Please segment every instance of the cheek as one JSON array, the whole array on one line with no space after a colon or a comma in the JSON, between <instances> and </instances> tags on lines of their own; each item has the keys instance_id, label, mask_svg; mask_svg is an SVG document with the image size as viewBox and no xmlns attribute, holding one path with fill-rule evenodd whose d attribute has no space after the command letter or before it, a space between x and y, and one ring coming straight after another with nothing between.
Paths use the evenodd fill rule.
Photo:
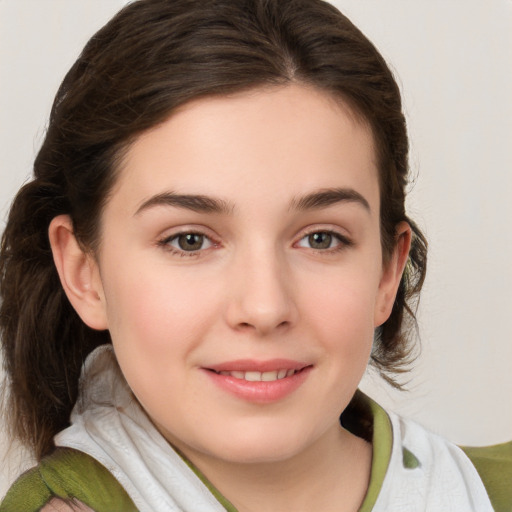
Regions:
<instances>
[{"instance_id":1,"label":"cheek","mask_svg":"<svg viewBox=\"0 0 512 512\"><path fill-rule=\"evenodd\" d=\"M110 269L108 281L105 285L105 292L110 333L118 358L127 371L134 364L140 374L145 365L156 379L158 372L166 373L171 366L175 366L200 343L211 320L217 316L218 304L215 291L212 287L202 288L200 279L185 278L182 273L174 273L164 266L146 264L142 266L125 264Z\"/></svg>"},{"instance_id":2,"label":"cheek","mask_svg":"<svg viewBox=\"0 0 512 512\"><path fill-rule=\"evenodd\" d=\"M374 313L378 291L378 275L370 269L368 273L354 272L345 272L333 273L324 279L324 286L304 286L303 301L305 305L302 309L307 314L311 314L318 328L330 329L341 333L373 331Z\"/></svg>"},{"instance_id":3,"label":"cheek","mask_svg":"<svg viewBox=\"0 0 512 512\"><path fill-rule=\"evenodd\" d=\"M135 395L152 417L157 417L160 412L169 409L173 396L179 397L191 387L189 370L194 363L193 355L204 339L213 319L218 317L214 290L198 288L199 283L173 274L163 267L146 265L143 270L130 272L127 266L111 268L105 290L108 306L109 329L117 358L124 375ZM168 390L173 390L172 396Z\"/></svg>"},{"instance_id":4,"label":"cheek","mask_svg":"<svg viewBox=\"0 0 512 512\"><path fill-rule=\"evenodd\" d=\"M378 274L369 267L366 273L356 272L340 273L330 276L323 287L307 288L308 292L303 294L303 318L311 330L310 336L319 340L324 351L335 387L356 386L365 370L372 349L374 333L374 315L378 286Z\"/></svg>"}]
</instances>

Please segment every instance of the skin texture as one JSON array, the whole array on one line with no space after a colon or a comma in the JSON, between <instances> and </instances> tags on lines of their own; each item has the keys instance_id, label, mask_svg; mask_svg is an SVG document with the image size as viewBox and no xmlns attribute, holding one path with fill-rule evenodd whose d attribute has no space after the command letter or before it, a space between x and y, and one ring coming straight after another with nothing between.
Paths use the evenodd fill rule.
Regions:
<instances>
[{"instance_id":1,"label":"skin texture","mask_svg":"<svg viewBox=\"0 0 512 512\"><path fill-rule=\"evenodd\" d=\"M185 105L164 123L140 136L130 148L102 217L101 244L96 257L83 253L74 239L68 217L56 217L49 230L56 263L68 297L84 321L93 328L110 330L117 358L130 387L163 435L189 457L240 510L329 510L335 502L338 510L357 510L367 488L371 459L371 446L341 428L338 419L354 393L365 370L371 350L374 329L388 318L410 245L410 228L405 224L397 226L397 245L388 265L383 269L379 224L379 187L371 132L343 104L318 91L298 85L245 92L233 96L201 99ZM282 398L262 403L237 396L216 385L208 368L234 360L266 361L281 357L310 367L299 387ZM197 211L161 200L162 193L214 197L219 211ZM352 198L315 206L299 199L334 189ZM196 251L181 250L179 233L201 233ZM312 234L332 233L323 247L317 246Z\"/></svg>"},{"instance_id":2,"label":"skin texture","mask_svg":"<svg viewBox=\"0 0 512 512\"><path fill-rule=\"evenodd\" d=\"M80 502L75 502L72 506L64 501L57 498L54 498L41 509L41 512L94 512L91 508L87 506Z\"/></svg>"}]
</instances>

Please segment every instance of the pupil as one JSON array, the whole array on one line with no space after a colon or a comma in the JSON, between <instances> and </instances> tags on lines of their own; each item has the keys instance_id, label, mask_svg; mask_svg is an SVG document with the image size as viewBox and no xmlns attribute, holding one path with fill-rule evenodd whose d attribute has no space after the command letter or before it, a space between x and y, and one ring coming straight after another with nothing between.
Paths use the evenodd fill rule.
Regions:
<instances>
[{"instance_id":1,"label":"pupil","mask_svg":"<svg viewBox=\"0 0 512 512\"><path fill-rule=\"evenodd\" d=\"M190 251L197 250L201 249L203 242L203 235L197 234L186 234L184 235L180 235L178 241L180 248L186 251Z\"/></svg>"},{"instance_id":2,"label":"pupil","mask_svg":"<svg viewBox=\"0 0 512 512\"><path fill-rule=\"evenodd\" d=\"M312 248L321 249L325 249L330 247L332 239L332 235L324 232L320 232L309 235L309 243Z\"/></svg>"}]
</instances>

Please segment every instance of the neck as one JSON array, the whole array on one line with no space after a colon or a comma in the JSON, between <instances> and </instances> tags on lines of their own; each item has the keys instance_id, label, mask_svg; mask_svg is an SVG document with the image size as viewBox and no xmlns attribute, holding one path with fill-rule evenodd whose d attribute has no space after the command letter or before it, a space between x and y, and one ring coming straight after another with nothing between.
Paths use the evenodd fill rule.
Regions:
<instances>
[{"instance_id":1,"label":"neck","mask_svg":"<svg viewBox=\"0 0 512 512\"><path fill-rule=\"evenodd\" d=\"M288 459L263 463L235 463L211 458L204 454L183 450L192 463L196 465L216 488L234 505L239 512L254 512L264 510L268 512L306 512L326 510L336 510L340 512L355 512L359 509L368 488L371 465L372 449L370 444L336 425L300 454Z\"/></svg>"}]
</instances>

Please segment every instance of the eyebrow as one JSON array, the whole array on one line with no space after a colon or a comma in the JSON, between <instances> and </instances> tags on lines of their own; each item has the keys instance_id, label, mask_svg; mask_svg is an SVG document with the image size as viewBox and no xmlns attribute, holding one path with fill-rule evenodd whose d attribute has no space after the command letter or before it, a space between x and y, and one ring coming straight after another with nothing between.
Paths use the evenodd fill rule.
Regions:
<instances>
[{"instance_id":1,"label":"eyebrow","mask_svg":"<svg viewBox=\"0 0 512 512\"><path fill-rule=\"evenodd\" d=\"M143 202L139 207L135 213L136 216L151 208L159 206L168 206L186 209L201 213L231 214L236 207L227 201L209 196L189 194L177 194L173 192L165 192L151 197ZM293 199L290 203L289 210L296 210L300 211L326 208L332 205L342 202L354 202L359 204L364 207L368 212L372 211L368 202L359 192L352 189L342 188L333 188L331 189L324 189Z\"/></svg>"},{"instance_id":2,"label":"eyebrow","mask_svg":"<svg viewBox=\"0 0 512 512\"><path fill-rule=\"evenodd\" d=\"M290 205L290 209L298 210L300 211L326 208L332 205L342 202L351 202L359 204L365 208L368 212L372 212L368 201L358 192L353 189L347 188L330 188L328 189L324 189L293 199Z\"/></svg>"},{"instance_id":3,"label":"eyebrow","mask_svg":"<svg viewBox=\"0 0 512 512\"><path fill-rule=\"evenodd\" d=\"M165 192L151 197L143 202L134 214L136 216L149 209L158 206L167 206L181 208L191 210L200 213L211 213L228 214L232 212L234 208L229 202L219 199L203 195L183 194L177 194L173 192Z\"/></svg>"}]
</instances>

